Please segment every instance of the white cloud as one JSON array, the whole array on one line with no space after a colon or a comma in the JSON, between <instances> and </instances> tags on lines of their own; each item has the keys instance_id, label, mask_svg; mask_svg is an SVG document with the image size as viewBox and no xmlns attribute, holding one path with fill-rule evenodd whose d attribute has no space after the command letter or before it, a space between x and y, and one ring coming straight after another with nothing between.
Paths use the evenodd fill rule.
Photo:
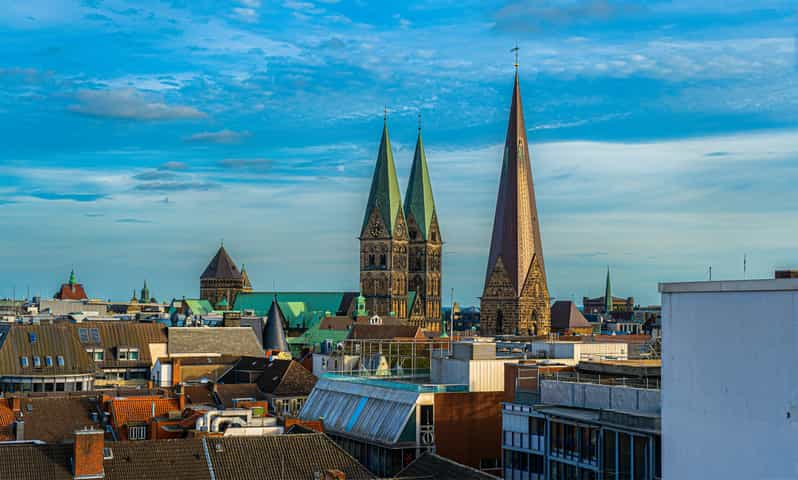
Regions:
<instances>
[{"instance_id":1,"label":"white cloud","mask_svg":"<svg viewBox=\"0 0 798 480\"><path fill-rule=\"evenodd\" d=\"M106 117L136 120L158 120L191 119L203 118L208 115L192 106L167 104L162 100L148 96L137 90L128 88L129 89L105 90L80 90L76 96L78 103L70 105L68 109L73 112L89 116Z\"/></svg>"},{"instance_id":2,"label":"white cloud","mask_svg":"<svg viewBox=\"0 0 798 480\"><path fill-rule=\"evenodd\" d=\"M238 132L226 129L218 131L206 131L193 134L186 138L185 140L189 142L220 143L218 144L230 144L239 142L244 138L248 137L252 134L248 131L244 131Z\"/></svg>"}]
</instances>

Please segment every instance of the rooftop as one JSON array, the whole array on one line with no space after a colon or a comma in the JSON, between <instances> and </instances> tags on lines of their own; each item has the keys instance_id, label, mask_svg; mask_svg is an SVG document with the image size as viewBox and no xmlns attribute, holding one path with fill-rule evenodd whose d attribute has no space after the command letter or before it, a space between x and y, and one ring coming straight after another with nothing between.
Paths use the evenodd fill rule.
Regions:
<instances>
[{"instance_id":1,"label":"rooftop","mask_svg":"<svg viewBox=\"0 0 798 480\"><path fill-rule=\"evenodd\" d=\"M690 282L660 283L658 288L660 293L699 293L722 292L767 291L793 291L798 290L798 278L785 278L781 279L739 280Z\"/></svg>"}]
</instances>

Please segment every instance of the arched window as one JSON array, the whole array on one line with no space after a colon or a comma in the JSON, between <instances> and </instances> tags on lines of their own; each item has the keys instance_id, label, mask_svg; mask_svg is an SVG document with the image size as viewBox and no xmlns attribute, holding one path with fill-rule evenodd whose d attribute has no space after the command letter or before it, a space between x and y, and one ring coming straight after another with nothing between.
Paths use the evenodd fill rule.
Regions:
<instances>
[{"instance_id":1,"label":"arched window","mask_svg":"<svg viewBox=\"0 0 798 480\"><path fill-rule=\"evenodd\" d=\"M368 262L369 266L374 266L375 264L375 255L373 254L369 254L368 258Z\"/></svg>"},{"instance_id":2,"label":"arched window","mask_svg":"<svg viewBox=\"0 0 798 480\"><path fill-rule=\"evenodd\" d=\"M500 310L497 311L496 320L496 334L502 334L504 325L503 324L503 312Z\"/></svg>"},{"instance_id":3,"label":"arched window","mask_svg":"<svg viewBox=\"0 0 798 480\"><path fill-rule=\"evenodd\" d=\"M385 254L380 254L380 266L385 267L387 263L387 258Z\"/></svg>"}]
</instances>

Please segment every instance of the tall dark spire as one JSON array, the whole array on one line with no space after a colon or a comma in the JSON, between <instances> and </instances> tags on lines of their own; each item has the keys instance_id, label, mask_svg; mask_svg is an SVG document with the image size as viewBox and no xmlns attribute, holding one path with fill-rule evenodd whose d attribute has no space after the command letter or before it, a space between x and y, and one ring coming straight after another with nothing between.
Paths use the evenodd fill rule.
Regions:
<instances>
[{"instance_id":1,"label":"tall dark spire","mask_svg":"<svg viewBox=\"0 0 798 480\"><path fill-rule=\"evenodd\" d=\"M517 296L520 295L533 262L537 262L545 278L545 272L539 223L521 97L518 72L516 71L505 144L498 196L497 199L486 281L494 271L500 258Z\"/></svg>"},{"instance_id":2,"label":"tall dark spire","mask_svg":"<svg viewBox=\"0 0 798 480\"><path fill-rule=\"evenodd\" d=\"M613 304L612 298L613 300L612 292L610 274L610 269L608 265L607 269L604 300L605 302L605 314L612 314Z\"/></svg>"}]
</instances>

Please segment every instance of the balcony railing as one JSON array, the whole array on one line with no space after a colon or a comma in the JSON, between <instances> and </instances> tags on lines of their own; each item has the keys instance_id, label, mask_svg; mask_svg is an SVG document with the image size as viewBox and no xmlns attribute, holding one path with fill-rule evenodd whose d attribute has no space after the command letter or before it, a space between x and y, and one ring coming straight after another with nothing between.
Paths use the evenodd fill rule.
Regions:
<instances>
[{"instance_id":1,"label":"balcony railing","mask_svg":"<svg viewBox=\"0 0 798 480\"><path fill-rule=\"evenodd\" d=\"M645 389L660 390L661 386L661 379L658 377L654 378L644 377L630 377L604 376L596 374L590 374L582 373L578 372L563 372L541 373L540 379L576 383L586 383L613 386L622 386Z\"/></svg>"}]
</instances>

